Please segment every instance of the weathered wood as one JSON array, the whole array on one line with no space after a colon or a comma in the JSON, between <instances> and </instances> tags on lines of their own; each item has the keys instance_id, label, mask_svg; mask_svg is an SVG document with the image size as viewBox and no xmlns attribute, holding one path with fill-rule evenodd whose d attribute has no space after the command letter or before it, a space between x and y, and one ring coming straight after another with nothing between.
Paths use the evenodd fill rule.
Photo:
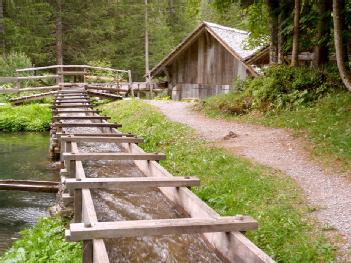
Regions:
<instances>
[{"instance_id":1,"label":"weathered wood","mask_svg":"<svg viewBox=\"0 0 351 263\"><path fill-rule=\"evenodd\" d=\"M43 99L43 98L52 96L57 92L53 91L52 92L42 93L29 96L26 96L14 98L9 100L12 104L19 104L27 101L31 101L36 100Z\"/></svg>"},{"instance_id":2,"label":"weathered wood","mask_svg":"<svg viewBox=\"0 0 351 263\"><path fill-rule=\"evenodd\" d=\"M122 126L120 124L102 123L59 123L55 122L54 124L53 122L53 126L62 128L75 127L101 127L118 128Z\"/></svg>"},{"instance_id":3,"label":"weathered wood","mask_svg":"<svg viewBox=\"0 0 351 263\"><path fill-rule=\"evenodd\" d=\"M36 67L28 68L16 69L16 73L17 72L34 71L50 69L63 68L79 68L96 69L108 71L121 72L129 72L126 70L122 70L104 67L93 66L87 65L50 65L52 66Z\"/></svg>"},{"instance_id":4,"label":"weathered wood","mask_svg":"<svg viewBox=\"0 0 351 263\"><path fill-rule=\"evenodd\" d=\"M65 104L80 103L91 103L91 101L84 98L80 99L70 100L56 100L55 99L54 104Z\"/></svg>"},{"instance_id":5,"label":"weathered wood","mask_svg":"<svg viewBox=\"0 0 351 263\"><path fill-rule=\"evenodd\" d=\"M103 136L106 135L102 132L101 137L93 136L74 136L70 137L66 136L61 136L61 140L63 141L78 142L96 142L115 143L143 143L143 138L130 137L123 136L115 137Z\"/></svg>"},{"instance_id":6,"label":"weathered wood","mask_svg":"<svg viewBox=\"0 0 351 263\"><path fill-rule=\"evenodd\" d=\"M113 99L123 99L123 97L119 95L106 93L100 92L98 92L88 91L88 94L100 97L103 97Z\"/></svg>"},{"instance_id":7,"label":"weathered wood","mask_svg":"<svg viewBox=\"0 0 351 263\"><path fill-rule=\"evenodd\" d=\"M53 110L53 113L56 114L60 114L75 113L97 113L97 114L101 112L98 110L59 110L61 111L57 110Z\"/></svg>"},{"instance_id":8,"label":"weathered wood","mask_svg":"<svg viewBox=\"0 0 351 263\"><path fill-rule=\"evenodd\" d=\"M82 105L78 104L79 105L75 104L71 104L67 105L55 105L51 107L52 109L65 108L90 108L94 106L90 104L80 104Z\"/></svg>"},{"instance_id":9,"label":"weathered wood","mask_svg":"<svg viewBox=\"0 0 351 263\"><path fill-rule=\"evenodd\" d=\"M52 117L53 120L104 120L111 119L111 117L99 116L57 116L57 115Z\"/></svg>"},{"instance_id":10,"label":"weathered wood","mask_svg":"<svg viewBox=\"0 0 351 263\"><path fill-rule=\"evenodd\" d=\"M99 137L103 136L104 137L133 137L137 138L137 136L133 134L129 133L93 133L65 133L57 132L56 135L58 139L59 139L64 136L70 135L75 136L84 136L95 137L95 136Z\"/></svg>"},{"instance_id":11,"label":"weathered wood","mask_svg":"<svg viewBox=\"0 0 351 263\"><path fill-rule=\"evenodd\" d=\"M157 161L166 159L164 154L156 153L144 153L140 154L124 153L81 153L77 154L69 153L64 153L63 156L65 160L75 160L79 161L88 160L153 160Z\"/></svg>"},{"instance_id":12,"label":"weathered wood","mask_svg":"<svg viewBox=\"0 0 351 263\"><path fill-rule=\"evenodd\" d=\"M59 88L59 86L44 86L42 87L23 88L19 89L16 88L0 89L0 94L11 93L29 92L32 91L50 90L58 90Z\"/></svg>"},{"instance_id":13,"label":"weathered wood","mask_svg":"<svg viewBox=\"0 0 351 263\"><path fill-rule=\"evenodd\" d=\"M209 218L189 218L167 219L143 220L135 220L112 222L99 222L94 224L90 227L85 227L83 223L70 224L70 238L74 241L86 240L98 238L111 238L130 237L167 235L172 234L190 234L199 233L220 232L243 231L252 230L257 228L257 222L249 216L237 216L235 217Z\"/></svg>"},{"instance_id":14,"label":"weathered wood","mask_svg":"<svg viewBox=\"0 0 351 263\"><path fill-rule=\"evenodd\" d=\"M23 80L28 80L43 79L48 79L60 77L57 75L44 75L42 76L32 76L18 77L15 79L20 81Z\"/></svg>"},{"instance_id":15,"label":"weathered wood","mask_svg":"<svg viewBox=\"0 0 351 263\"><path fill-rule=\"evenodd\" d=\"M182 177L178 176L171 178L149 177L137 177L115 178L89 178L77 180L77 179L65 179L65 185L67 189L80 189L84 188L95 189L101 188L108 189L117 189L121 188L126 189L133 189L163 187L185 187L200 186L200 180L195 177Z\"/></svg>"},{"instance_id":16,"label":"weathered wood","mask_svg":"<svg viewBox=\"0 0 351 263\"><path fill-rule=\"evenodd\" d=\"M59 183L58 182L46 181L21 180L15 180L9 179L11 180L0 180L0 190L14 190L21 191L42 192L49 192L54 193L58 191L58 187Z\"/></svg>"}]
</instances>

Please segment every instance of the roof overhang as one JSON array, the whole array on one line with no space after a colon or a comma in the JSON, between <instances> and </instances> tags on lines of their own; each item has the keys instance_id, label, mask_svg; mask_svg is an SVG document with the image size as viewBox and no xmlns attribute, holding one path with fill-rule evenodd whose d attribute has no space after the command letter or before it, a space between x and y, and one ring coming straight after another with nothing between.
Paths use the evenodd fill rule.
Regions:
<instances>
[{"instance_id":1,"label":"roof overhang","mask_svg":"<svg viewBox=\"0 0 351 263\"><path fill-rule=\"evenodd\" d=\"M228 45L222 40L220 36L215 33L205 22L203 22L191 33L179 44L163 59L149 72L150 76L153 77L158 75L165 70L166 66L170 64L176 57L190 45L205 31L209 32L231 55L241 62L244 66L252 75L257 76L258 74L252 66L247 62L252 60L253 56L254 58L256 54L261 54L261 52L264 52L267 47L264 47L255 52L250 58L244 59Z\"/></svg>"}]
</instances>

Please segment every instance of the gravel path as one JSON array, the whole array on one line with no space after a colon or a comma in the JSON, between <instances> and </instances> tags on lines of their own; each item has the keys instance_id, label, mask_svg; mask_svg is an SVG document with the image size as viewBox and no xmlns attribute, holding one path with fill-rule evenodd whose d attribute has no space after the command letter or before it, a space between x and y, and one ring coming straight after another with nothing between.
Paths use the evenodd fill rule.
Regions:
<instances>
[{"instance_id":1,"label":"gravel path","mask_svg":"<svg viewBox=\"0 0 351 263\"><path fill-rule=\"evenodd\" d=\"M315 213L317 217L321 222L338 230L344 235L350 246L351 240L351 182L341 175L332 174L310 160L307 153L303 148L303 141L293 137L288 131L281 129L269 128L255 125L238 123L231 121L219 120L211 119L191 110L192 104L183 102L165 101L146 101L155 106L170 119L174 121L186 124L196 130L200 136L207 140L215 142L221 146L257 162L280 170L292 177L295 178L304 190L310 204L319 208Z\"/></svg>"}]
</instances>

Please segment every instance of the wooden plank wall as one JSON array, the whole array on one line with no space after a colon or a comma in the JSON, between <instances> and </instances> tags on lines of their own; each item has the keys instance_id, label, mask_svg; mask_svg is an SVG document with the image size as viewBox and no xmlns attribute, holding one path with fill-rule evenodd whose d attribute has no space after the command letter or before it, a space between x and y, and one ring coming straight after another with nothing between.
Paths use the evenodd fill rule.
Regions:
<instances>
[{"instance_id":1,"label":"wooden plank wall","mask_svg":"<svg viewBox=\"0 0 351 263\"><path fill-rule=\"evenodd\" d=\"M167 67L170 77L170 82L173 87L173 99L192 98L201 98L225 92L228 90L228 85L231 85L236 76L243 80L248 75L247 71L240 61L235 58L214 38L206 31L202 34Z\"/></svg>"}]
</instances>

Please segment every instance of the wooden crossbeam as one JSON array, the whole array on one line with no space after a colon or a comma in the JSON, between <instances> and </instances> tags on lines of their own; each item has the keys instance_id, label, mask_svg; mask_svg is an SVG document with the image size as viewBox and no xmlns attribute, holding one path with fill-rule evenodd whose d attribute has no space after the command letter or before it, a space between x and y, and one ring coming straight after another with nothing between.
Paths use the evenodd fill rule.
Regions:
<instances>
[{"instance_id":1,"label":"wooden crossbeam","mask_svg":"<svg viewBox=\"0 0 351 263\"><path fill-rule=\"evenodd\" d=\"M88 104L77 104L61 105L55 105L51 107L52 109L61 108L87 108L87 107L89 108L93 106L93 105L86 103Z\"/></svg>"},{"instance_id":2,"label":"wooden crossbeam","mask_svg":"<svg viewBox=\"0 0 351 263\"><path fill-rule=\"evenodd\" d=\"M75 179L71 179L67 178L65 181L66 189L81 189L85 188L94 189L102 188L107 189L117 189L121 188L126 189L146 188L165 187L183 187L200 186L200 180L195 177L182 177L179 176L175 177L166 178L158 177L137 177L115 178L95 178Z\"/></svg>"},{"instance_id":3,"label":"wooden crossbeam","mask_svg":"<svg viewBox=\"0 0 351 263\"><path fill-rule=\"evenodd\" d=\"M81 95L76 95L72 96L74 95L66 96L62 96L62 95L54 97L57 99L64 100L74 99L76 98L78 99L83 98L87 98L90 96L83 94Z\"/></svg>"},{"instance_id":4,"label":"wooden crossbeam","mask_svg":"<svg viewBox=\"0 0 351 263\"><path fill-rule=\"evenodd\" d=\"M77 136L84 136L95 137L95 136L99 137L103 136L104 137L137 137L136 135L129 133L63 133L57 132L56 135L59 139L60 138L64 136L70 135Z\"/></svg>"},{"instance_id":5,"label":"wooden crossbeam","mask_svg":"<svg viewBox=\"0 0 351 263\"><path fill-rule=\"evenodd\" d=\"M76 153L63 153L63 159L68 161L73 160L77 161L92 160L153 160L157 161L166 159L164 154L156 153L144 153L140 154L126 153Z\"/></svg>"},{"instance_id":6,"label":"wooden crossbeam","mask_svg":"<svg viewBox=\"0 0 351 263\"><path fill-rule=\"evenodd\" d=\"M93 136L61 136L61 140L63 141L76 142L97 142L116 143L143 143L144 140L142 138L130 137L121 137L123 136L115 137L111 137L105 136L102 132L101 137Z\"/></svg>"},{"instance_id":7,"label":"wooden crossbeam","mask_svg":"<svg viewBox=\"0 0 351 263\"><path fill-rule=\"evenodd\" d=\"M111 117L99 116L56 116L58 115L54 116L53 115L52 119L57 120L104 120L111 119Z\"/></svg>"},{"instance_id":8,"label":"wooden crossbeam","mask_svg":"<svg viewBox=\"0 0 351 263\"><path fill-rule=\"evenodd\" d=\"M57 73L59 74L57 75L66 75L73 76L86 75L87 73L88 72L80 71L61 71Z\"/></svg>"},{"instance_id":9,"label":"wooden crossbeam","mask_svg":"<svg viewBox=\"0 0 351 263\"><path fill-rule=\"evenodd\" d=\"M84 98L80 99L82 100L77 99L73 100L64 100L66 101L56 100L55 99L54 104L63 104L78 103L90 103L91 101Z\"/></svg>"},{"instance_id":10,"label":"wooden crossbeam","mask_svg":"<svg viewBox=\"0 0 351 263\"><path fill-rule=\"evenodd\" d=\"M56 122L52 124L56 127L66 128L71 127L101 127L118 128L123 126L119 124L103 123L58 123Z\"/></svg>"},{"instance_id":11,"label":"wooden crossbeam","mask_svg":"<svg viewBox=\"0 0 351 263\"><path fill-rule=\"evenodd\" d=\"M100 113L100 111L98 110L60 110L62 111L57 110L53 110L54 113L57 114L75 113Z\"/></svg>"},{"instance_id":12,"label":"wooden crossbeam","mask_svg":"<svg viewBox=\"0 0 351 263\"><path fill-rule=\"evenodd\" d=\"M90 225L85 226L84 223L76 223L70 224L70 240L74 241L111 238L149 236L154 236L174 234L191 234L198 233L221 232L232 232L245 231L257 229L257 221L248 216L236 216L234 217L210 218L189 218L167 219L143 220L120 221L116 222L100 222Z\"/></svg>"}]
</instances>

